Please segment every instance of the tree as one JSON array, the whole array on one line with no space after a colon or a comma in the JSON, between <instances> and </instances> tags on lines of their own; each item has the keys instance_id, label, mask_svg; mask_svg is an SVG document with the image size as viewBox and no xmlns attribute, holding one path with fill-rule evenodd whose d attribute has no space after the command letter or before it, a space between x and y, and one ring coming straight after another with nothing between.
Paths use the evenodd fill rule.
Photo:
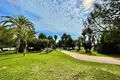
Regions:
<instances>
[{"instance_id":1,"label":"tree","mask_svg":"<svg viewBox=\"0 0 120 80\"><path fill-rule=\"evenodd\" d=\"M30 41L29 40L28 45L31 47L33 48L28 50L35 51L41 51L48 47L48 41L50 40L46 39L39 39L35 37L36 38L32 38L34 39Z\"/></svg>"},{"instance_id":2,"label":"tree","mask_svg":"<svg viewBox=\"0 0 120 80\"><path fill-rule=\"evenodd\" d=\"M79 51L81 46L81 41L82 43L81 38L82 37L77 37L79 38L75 41L76 43L77 48L78 47L77 51Z\"/></svg>"},{"instance_id":3,"label":"tree","mask_svg":"<svg viewBox=\"0 0 120 80\"><path fill-rule=\"evenodd\" d=\"M92 36L93 30L91 28L87 27L86 30L87 36L88 34L89 42L92 43Z\"/></svg>"},{"instance_id":4,"label":"tree","mask_svg":"<svg viewBox=\"0 0 120 80\"><path fill-rule=\"evenodd\" d=\"M59 48L63 48L63 41L61 40L59 40L57 44L58 49Z\"/></svg>"},{"instance_id":5,"label":"tree","mask_svg":"<svg viewBox=\"0 0 120 80\"><path fill-rule=\"evenodd\" d=\"M24 44L24 56L26 56L27 49L28 45L28 41L31 41L35 36L34 37L35 32L32 30L26 30L23 28L21 28L20 32L20 36Z\"/></svg>"},{"instance_id":6,"label":"tree","mask_svg":"<svg viewBox=\"0 0 120 80\"><path fill-rule=\"evenodd\" d=\"M48 40L53 40L53 37L52 36L48 36Z\"/></svg>"},{"instance_id":7,"label":"tree","mask_svg":"<svg viewBox=\"0 0 120 80\"><path fill-rule=\"evenodd\" d=\"M86 52L90 52L92 47L92 32L93 32L92 29L89 28L89 25L87 25L87 27L85 27L85 29L83 30L82 35L83 35L83 46L84 46L84 48L86 50ZM88 40L86 41L86 36L88 37ZM85 25L86 26L86 25Z\"/></svg>"},{"instance_id":8,"label":"tree","mask_svg":"<svg viewBox=\"0 0 120 80\"><path fill-rule=\"evenodd\" d=\"M27 36L28 38L27 34L28 36L29 32L34 32L34 26L32 22L31 22L25 17L22 15L18 15L20 16L13 16L15 17L9 16L3 16L1 17L5 19L1 22L4 26L8 27L13 30L14 34L16 37L16 53L20 52L19 51L20 45L21 40L23 40L25 44L24 55L26 54L27 40Z\"/></svg>"},{"instance_id":9,"label":"tree","mask_svg":"<svg viewBox=\"0 0 120 80\"><path fill-rule=\"evenodd\" d=\"M64 33L61 38L63 40L67 40L68 35Z\"/></svg>"},{"instance_id":10,"label":"tree","mask_svg":"<svg viewBox=\"0 0 120 80\"><path fill-rule=\"evenodd\" d=\"M84 44L86 40L86 34L87 34L85 30L85 28L82 32L82 38L81 36L82 40L82 44Z\"/></svg>"},{"instance_id":11,"label":"tree","mask_svg":"<svg viewBox=\"0 0 120 80\"><path fill-rule=\"evenodd\" d=\"M56 43L57 37L58 39L57 35L54 35L54 39Z\"/></svg>"},{"instance_id":12,"label":"tree","mask_svg":"<svg viewBox=\"0 0 120 80\"><path fill-rule=\"evenodd\" d=\"M3 52L3 47L9 47L7 46L11 47L14 46L14 41L15 41L13 33L10 29L5 28L4 26L0 25L0 48Z\"/></svg>"},{"instance_id":13,"label":"tree","mask_svg":"<svg viewBox=\"0 0 120 80\"><path fill-rule=\"evenodd\" d=\"M63 44L62 45L63 49L66 49L67 47L66 43L67 45L66 41L67 43L67 39L68 35L64 33L61 37L61 40Z\"/></svg>"},{"instance_id":14,"label":"tree","mask_svg":"<svg viewBox=\"0 0 120 80\"><path fill-rule=\"evenodd\" d=\"M39 50L43 50L48 47L49 43L49 40L47 39L39 39L39 44L38 42L39 45L37 46L41 49Z\"/></svg>"},{"instance_id":15,"label":"tree","mask_svg":"<svg viewBox=\"0 0 120 80\"><path fill-rule=\"evenodd\" d=\"M56 35L54 35L54 42L55 40L54 49L58 48L57 47L57 41L56 43L58 36Z\"/></svg>"},{"instance_id":16,"label":"tree","mask_svg":"<svg viewBox=\"0 0 120 80\"><path fill-rule=\"evenodd\" d=\"M74 46L74 42L72 38L71 39L71 35L68 35L64 33L61 37L61 40L59 41L59 46L62 46L64 50L65 49L69 49L72 48L72 50ZM63 44L60 45L61 42Z\"/></svg>"},{"instance_id":17,"label":"tree","mask_svg":"<svg viewBox=\"0 0 120 80\"><path fill-rule=\"evenodd\" d=\"M45 34L41 33L40 33L38 37L40 39L46 39L47 38Z\"/></svg>"},{"instance_id":18,"label":"tree","mask_svg":"<svg viewBox=\"0 0 120 80\"><path fill-rule=\"evenodd\" d=\"M103 49L103 54L105 50L106 51L110 51L111 52L106 52L104 53L109 53L113 52L108 49L114 49L113 50L114 54L116 52L114 51L117 46L119 46L120 42L120 24L119 26L120 22L119 24L120 20L120 12L119 7L120 9L120 4L119 0L101 0L101 3L96 3L94 4L94 8L90 15L89 15L87 20L93 31L94 34L95 32L94 36L95 36L99 35L99 39L96 40L98 40L97 43L100 44L101 49ZM111 48L110 47L111 45ZM120 51L119 52L120 54Z\"/></svg>"},{"instance_id":19,"label":"tree","mask_svg":"<svg viewBox=\"0 0 120 80\"><path fill-rule=\"evenodd\" d=\"M49 36L47 37L48 41L48 47L53 48L53 47L55 43L55 42L52 36Z\"/></svg>"},{"instance_id":20,"label":"tree","mask_svg":"<svg viewBox=\"0 0 120 80\"><path fill-rule=\"evenodd\" d=\"M74 49L75 45L73 40L69 34L68 37L68 38L66 42L66 47L69 49L67 50L71 49Z\"/></svg>"},{"instance_id":21,"label":"tree","mask_svg":"<svg viewBox=\"0 0 120 80\"><path fill-rule=\"evenodd\" d=\"M91 27L95 30L93 31L97 33L101 33L100 35L104 36L102 35L105 34L107 40L105 41L109 42L118 43L120 42L120 37L119 39L120 35L120 28L119 24L120 20L120 15L118 14L120 14L119 10L120 4L119 0L108 0L110 1L105 0L101 0L101 1L100 5L99 3L95 3L94 5L94 9L93 10L89 16L88 19L89 24L94 26Z\"/></svg>"},{"instance_id":22,"label":"tree","mask_svg":"<svg viewBox=\"0 0 120 80\"><path fill-rule=\"evenodd\" d=\"M51 40L53 39L49 40L49 47L53 49L54 47L55 49L55 40Z\"/></svg>"}]
</instances>

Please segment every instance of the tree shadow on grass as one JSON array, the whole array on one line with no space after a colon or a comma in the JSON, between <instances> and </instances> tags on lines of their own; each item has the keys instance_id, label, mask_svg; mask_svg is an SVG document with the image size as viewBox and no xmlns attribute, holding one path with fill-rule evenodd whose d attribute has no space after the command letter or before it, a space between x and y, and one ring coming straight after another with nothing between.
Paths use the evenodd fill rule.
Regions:
<instances>
[{"instance_id":1,"label":"tree shadow on grass","mask_svg":"<svg viewBox=\"0 0 120 80\"><path fill-rule=\"evenodd\" d=\"M48 51L43 51L39 54L49 54L53 52L54 50L50 51L46 52Z\"/></svg>"},{"instance_id":2,"label":"tree shadow on grass","mask_svg":"<svg viewBox=\"0 0 120 80\"><path fill-rule=\"evenodd\" d=\"M104 54L97 53L93 51L88 52L82 51L79 52L79 53L92 56L100 56Z\"/></svg>"},{"instance_id":3,"label":"tree shadow on grass","mask_svg":"<svg viewBox=\"0 0 120 80\"><path fill-rule=\"evenodd\" d=\"M15 59L18 58L22 58L22 56L17 56L19 57L9 57L0 59L0 61L7 60L15 58Z\"/></svg>"},{"instance_id":4,"label":"tree shadow on grass","mask_svg":"<svg viewBox=\"0 0 120 80\"><path fill-rule=\"evenodd\" d=\"M42 55L46 55L52 53L52 50L51 52L47 52L37 51L30 51L26 53L29 54L35 54Z\"/></svg>"},{"instance_id":5,"label":"tree shadow on grass","mask_svg":"<svg viewBox=\"0 0 120 80\"><path fill-rule=\"evenodd\" d=\"M99 53L96 51L92 51L88 53L86 53L86 52L82 50L83 51L79 51L79 53L92 56L100 56L111 57L120 58L120 54L116 55L114 53L112 54L105 54Z\"/></svg>"},{"instance_id":6,"label":"tree shadow on grass","mask_svg":"<svg viewBox=\"0 0 120 80\"><path fill-rule=\"evenodd\" d=\"M15 51L7 51L0 53L0 61L5 60L7 60L15 58L21 58L23 56L9 56L12 55L16 55Z\"/></svg>"},{"instance_id":7,"label":"tree shadow on grass","mask_svg":"<svg viewBox=\"0 0 120 80\"><path fill-rule=\"evenodd\" d=\"M1 51L0 56L11 55L16 54L15 51L5 51L3 52L2 53Z\"/></svg>"},{"instance_id":8,"label":"tree shadow on grass","mask_svg":"<svg viewBox=\"0 0 120 80\"><path fill-rule=\"evenodd\" d=\"M31 53L41 53L41 51L29 51L28 53L30 54Z\"/></svg>"}]
</instances>

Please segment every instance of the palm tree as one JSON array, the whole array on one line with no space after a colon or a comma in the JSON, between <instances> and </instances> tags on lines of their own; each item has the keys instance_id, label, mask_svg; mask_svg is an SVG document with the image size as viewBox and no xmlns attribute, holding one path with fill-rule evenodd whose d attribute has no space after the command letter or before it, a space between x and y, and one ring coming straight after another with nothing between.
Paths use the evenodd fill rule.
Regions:
<instances>
[{"instance_id":1,"label":"palm tree","mask_svg":"<svg viewBox=\"0 0 120 80\"><path fill-rule=\"evenodd\" d=\"M13 30L16 37L16 53L20 52L19 51L20 45L21 39L22 41L22 38L26 45L27 43L27 40L29 31L34 31L34 27L33 23L28 20L27 18L22 15L18 15L20 16L13 16L15 17L9 16L3 16L1 17L5 19L1 22L4 26L11 28ZM26 50L24 52L26 55ZM27 45L24 47L26 48Z\"/></svg>"},{"instance_id":2,"label":"palm tree","mask_svg":"<svg viewBox=\"0 0 120 80\"><path fill-rule=\"evenodd\" d=\"M2 48L6 45L10 45L8 46L14 45L12 43L14 40L14 36L11 30L12 29L8 29L1 25L0 26L0 48L2 52Z\"/></svg>"},{"instance_id":3,"label":"palm tree","mask_svg":"<svg viewBox=\"0 0 120 80\"><path fill-rule=\"evenodd\" d=\"M32 30L26 30L25 28L21 28L20 32L20 36L25 45L24 46L24 56L26 56L27 48L28 47L27 42L30 41L35 38L34 34L36 33Z\"/></svg>"},{"instance_id":4,"label":"palm tree","mask_svg":"<svg viewBox=\"0 0 120 80\"><path fill-rule=\"evenodd\" d=\"M5 38L4 40L6 30L1 24L0 27L0 48L2 52L3 50L3 46L5 45L3 45Z\"/></svg>"}]
</instances>

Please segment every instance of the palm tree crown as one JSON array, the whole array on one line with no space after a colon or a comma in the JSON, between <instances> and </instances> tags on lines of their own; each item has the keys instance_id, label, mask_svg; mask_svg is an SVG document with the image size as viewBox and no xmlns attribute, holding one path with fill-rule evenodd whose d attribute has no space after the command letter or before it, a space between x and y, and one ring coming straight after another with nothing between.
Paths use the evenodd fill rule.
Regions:
<instances>
[{"instance_id":1,"label":"palm tree crown","mask_svg":"<svg viewBox=\"0 0 120 80\"><path fill-rule=\"evenodd\" d=\"M8 28L13 30L13 31L16 36L16 52L18 53L20 45L21 40L23 40L25 43L26 45L28 40L30 40L28 39L32 37L30 37L32 33L33 35L35 33L34 30L35 30L34 27L33 23L28 20L27 18L22 15L18 15L20 16L13 16L15 17L9 16L3 16L1 17L5 19L2 21L1 20L1 24L5 26L5 27L9 27Z\"/></svg>"}]
</instances>

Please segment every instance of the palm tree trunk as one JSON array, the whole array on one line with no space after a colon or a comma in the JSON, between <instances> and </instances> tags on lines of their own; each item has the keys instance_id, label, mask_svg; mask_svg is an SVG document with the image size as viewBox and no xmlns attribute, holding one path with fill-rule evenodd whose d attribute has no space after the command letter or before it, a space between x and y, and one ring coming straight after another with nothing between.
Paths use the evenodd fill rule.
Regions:
<instances>
[{"instance_id":1,"label":"palm tree trunk","mask_svg":"<svg viewBox=\"0 0 120 80\"><path fill-rule=\"evenodd\" d=\"M20 46L20 43L21 39L19 37L16 41L16 54L18 54Z\"/></svg>"},{"instance_id":2,"label":"palm tree trunk","mask_svg":"<svg viewBox=\"0 0 120 80\"><path fill-rule=\"evenodd\" d=\"M27 50L27 46L28 46L26 41L25 40L25 45L24 52L24 56L26 56Z\"/></svg>"}]
</instances>

